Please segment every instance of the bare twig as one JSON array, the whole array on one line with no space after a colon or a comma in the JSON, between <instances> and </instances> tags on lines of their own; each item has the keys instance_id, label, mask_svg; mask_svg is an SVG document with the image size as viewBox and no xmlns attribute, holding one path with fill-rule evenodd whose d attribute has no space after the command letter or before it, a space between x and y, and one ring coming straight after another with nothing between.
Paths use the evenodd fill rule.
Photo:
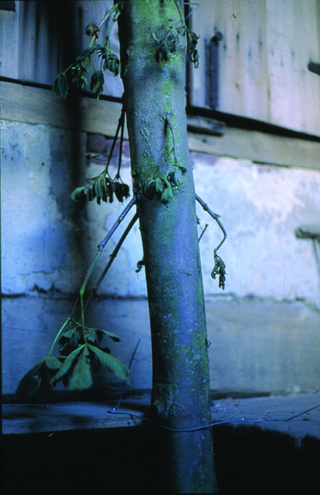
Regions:
<instances>
[{"instance_id":1,"label":"bare twig","mask_svg":"<svg viewBox=\"0 0 320 495\"><path fill-rule=\"evenodd\" d=\"M99 287L102 281L106 275L110 268L120 249L124 241L134 225L138 218L138 213L135 213L125 230L117 244L113 252L111 253L110 258L106 266L100 276L96 284L92 289L92 292L86 304L85 311L87 310L90 304L92 299L96 294Z\"/></svg>"},{"instance_id":2,"label":"bare twig","mask_svg":"<svg viewBox=\"0 0 320 495\"><path fill-rule=\"evenodd\" d=\"M116 178L120 179L120 173L122 158L123 141L124 137L125 117L125 111L123 106L122 110L120 118L121 118L121 126L120 143L119 154L118 163L118 167L116 175ZM120 119L119 122L120 124Z\"/></svg>"},{"instance_id":3,"label":"bare twig","mask_svg":"<svg viewBox=\"0 0 320 495\"><path fill-rule=\"evenodd\" d=\"M203 200L196 194L196 196L195 194L196 199L202 207L218 224L224 236L222 240L219 244L214 251L216 253L220 248L227 238L227 234L220 220L219 219L219 215L213 212Z\"/></svg>"},{"instance_id":4,"label":"bare twig","mask_svg":"<svg viewBox=\"0 0 320 495\"><path fill-rule=\"evenodd\" d=\"M120 224L128 213L132 207L136 203L136 199L134 196L129 203L120 215L110 230L107 235L103 240L98 246L98 251L94 260L92 264L87 272L83 283L79 292L80 298L81 316L81 320L83 327L85 327L84 316L85 312L83 303L83 299L87 284L94 268L102 253L107 243L110 239Z\"/></svg>"},{"instance_id":5,"label":"bare twig","mask_svg":"<svg viewBox=\"0 0 320 495\"><path fill-rule=\"evenodd\" d=\"M133 206L136 202L136 197L133 197L126 207L120 215L104 239L98 246L98 251L102 251L107 243L110 239L115 231Z\"/></svg>"},{"instance_id":6,"label":"bare twig","mask_svg":"<svg viewBox=\"0 0 320 495\"><path fill-rule=\"evenodd\" d=\"M209 225L207 224L205 224L205 226L202 231L199 237L198 241L199 243L202 238L205 232Z\"/></svg>"},{"instance_id":7,"label":"bare twig","mask_svg":"<svg viewBox=\"0 0 320 495\"><path fill-rule=\"evenodd\" d=\"M100 22L98 27L100 31L102 26L103 25L112 14L112 13L116 12L119 8L119 3L117 3L109 10L108 10Z\"/></svg>"},{"instance_id":8,"label":"bare twig","mask_svg":"<svg viewBox=\"0 0 320 495\"><path fill-rule=\"evenodd\" d=\"M119 119L115 135L113 139L113 141L107 160L106 166L104 172L104 176L107 172L108 174L108 170L113 154L114 150L118 137L118 136L120 129L122 129L124 122L124 113L125 111L123 106L121 112Z\"/></svg>"}]
</instances>

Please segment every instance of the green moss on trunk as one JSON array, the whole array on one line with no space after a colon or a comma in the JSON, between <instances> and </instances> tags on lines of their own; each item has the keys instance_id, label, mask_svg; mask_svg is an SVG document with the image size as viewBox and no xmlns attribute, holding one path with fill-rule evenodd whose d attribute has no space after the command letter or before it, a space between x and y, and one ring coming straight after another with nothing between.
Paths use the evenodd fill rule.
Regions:
<instances>
[{"instance_id":1,"label":"green moss on trunk","mask_svg":"<svg viewBox=\"0 0 320 495\"><path fill-rule=\"evenodd\" d=\"M194 187L187 140L185 105L185 81L186 35L183 31L180 15L175 0L125 0L119 21L122 73L124 86L133 179L137 197L137 205L144 252L152 337L153 375L152 414L155 420L172 428L194 428L211 422L210 413L210 387L208 358L206 344L206 324L201 271L197 235ZM170 489L176 493L216 493L211 430L207 429L193 432L179 433L164 433L168 451L165 455L170 459L169 468L173 474ZM173 179L173 196L165 205L156 194L148 200L143 193L143 187L147 180L169 176ZM166 61L156 62L156 52L160 42L171 32L175 37L175 48Z\"/></svg>"}]
</instances>

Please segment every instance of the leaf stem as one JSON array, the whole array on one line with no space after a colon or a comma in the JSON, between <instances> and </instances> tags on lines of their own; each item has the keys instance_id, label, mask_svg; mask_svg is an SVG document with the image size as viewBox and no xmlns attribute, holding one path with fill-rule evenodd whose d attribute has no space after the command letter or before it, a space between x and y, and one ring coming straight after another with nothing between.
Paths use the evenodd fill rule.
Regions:
<instances>
[{"instance_id":1,"label":"leaf stem","mask_svg":"<svg viewBox=\"0 0 320 495\"><path fill-rule=\"evenodd\" d=\"M99 30L101 30L102 25L105 23L112 13L116 11L118 9L120 14L119 3L117 3L108 11L107 12L103 18L100 22L98 26Z\"/></svg>"},{"instance_id":2,"label":"leaf stem","mask_svg":"<svg viewBox=\"0 0 320 495\"><path fill-rule=\"evenodd\" d=\"M67 319L60 329L55 338L52 345L47 357L49 357L53 351L55 345L59 337L64 329L71 319L71 317L68 317Z\"/></svg>"}]
</instances>

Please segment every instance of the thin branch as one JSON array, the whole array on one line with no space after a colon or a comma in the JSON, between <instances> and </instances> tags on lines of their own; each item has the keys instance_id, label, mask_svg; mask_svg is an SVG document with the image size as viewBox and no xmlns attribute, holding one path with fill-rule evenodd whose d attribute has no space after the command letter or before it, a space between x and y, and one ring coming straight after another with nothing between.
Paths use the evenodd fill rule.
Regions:
<instances>
[{"instance_id":1,"label":"thin branch","mask_svg":"<svg viewBox=\"0 0 320 495\"><path fill-rule=\"evenodd\" d=\"M199 202L202 207L218 224L224 236L222 240L214 251L216 253L220 248L227 238L227 234L220 220L219 219L219 215L213 212L203 200L196 194L195 196L197 201Z\"/></svg>"},{"instance_id":2,"label":"thin branch","mask_svg":"<svg viewBox=\"0 0 320 495\"><path fill-rule=\"evenodd\" d=\"M102 251L109 240L112 236L115 231L123 220L130 210L134 205L136 202L136 197L133 197L126 207L120 215L113 226L110 230L107 235L104 239L98 246L98 251Z\"/></svg>"},{"instance_id":3,"label":"thin branch","mask_svg":"<svg viewBox=\"0 0 320 495\"><path fill-rule=\"evenodd\" d=\"M203 236L205 232L209 225L207 224L205 224L205 226L201 233L199 237L198 242L199 243Z\"/></svg>"},{"instance_id":4,"label":"thin branch","mask_svg":"<svg viewBox=\"0 0 320 495\"><path fill-rule=\"evenodd\" d=\"M81 322L84 328L85 326L85 322L84 317L85 311L84 306L83 299L87 284L94 268L102 253L107 243L110 239L120 224L128 213L132 207L136 202L135 196L129 203L120 215L110 230L107 235L103 240L98 246L98 251L94 260L87 272L83 283L79 292L80 297L81 317Z\"/></svg>"},{"instance_id":5,"label":"thin branch","mask_svg":"<svg viewBox=\"0 0 320 495\"><path fill-rule=\"evenodd\" d=\"M122 107L121 118L121 126L120 143L119 154L118 163L118 167L116 175L116 178L120 179L120 171L122 159L123 141L124 137L125 117L125 112L124 107Z\"/></svg>"},{"instance_id":6,"label":"thin branch","mask_svg":"<svg viewBox=\"0 0 320 495\"><path fill-rule=\"evenodd\" d=\"M124 107L122 107L121 113L119 118L117 127L115 135L113 139L113 141L107 160L106 166L104 172L104 176L108 171L108 170L110 163L118 137L119 132L122 126L123 126L124 114Z\"/></svg>"},{"instance_id":7,"label":"thin branch","mask_svg":"<svg viewBox=\"0 0 320 495\"><path fill-rule=\"evenodd\" d=\"M135 214L127 226L125 230L117 244L113 252L111 253L109 261L100 276L96 284L92 289L92 292L86 304L85 311L87 310L90 304L92 299L97 292L99 286L109 270L121 247L124 241L134 225L138 218L138 213L135 213Z\"/></svg>"},{"instance_id":8,"label":"thin branch","mask_svg":"<svg viewBox=\"0 0 320 495\"><path fill-rule=\"evenodd\" d=\"M119 9L119 3L117 3L109 10L108 10L100 22L98 27L100 31L102 26L104 24L111 15L111 14Z\"/></svg>"},{"instance_id":9,"label":"thin branch","mask_svg":"<svg viewBox=\"0 0 320 495\"><path fill-rule=\"evenodd\" d=\"M185 21L199 8L200 4L195 2L183 2L183 5L196 5L195 9L194 9L186 16Z\"/></svg>"}]
</instances>

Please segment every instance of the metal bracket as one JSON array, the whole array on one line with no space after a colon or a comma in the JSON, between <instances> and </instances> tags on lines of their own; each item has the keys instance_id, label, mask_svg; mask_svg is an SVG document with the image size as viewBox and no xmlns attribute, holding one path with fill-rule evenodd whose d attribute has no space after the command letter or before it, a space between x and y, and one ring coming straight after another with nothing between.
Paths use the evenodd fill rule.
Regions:
<instances>
[{"instance_id":1,"label":"metal bracket","mask_svg":"<svg viewBox=\"0 0 320 495\"><path fill-rule=\"evenodd\" d=\"M219 43L223 38L223 34L219 31L217 31L210 41L205 40L206 60L206 105L214 109L217 109L219 104Z\"/></svg>"},{"instance_id":2,"label":"metal bracket","mask_svg":"<svg viewBox=\"0 0 320 495\"><path fill-rule=\"evenodd\" d=\"M310 61L308 65L308 67L309 71L310 71L316 74L320 75L320 63L315 63L311 61Z\"/></svg>"}]
</instances>

